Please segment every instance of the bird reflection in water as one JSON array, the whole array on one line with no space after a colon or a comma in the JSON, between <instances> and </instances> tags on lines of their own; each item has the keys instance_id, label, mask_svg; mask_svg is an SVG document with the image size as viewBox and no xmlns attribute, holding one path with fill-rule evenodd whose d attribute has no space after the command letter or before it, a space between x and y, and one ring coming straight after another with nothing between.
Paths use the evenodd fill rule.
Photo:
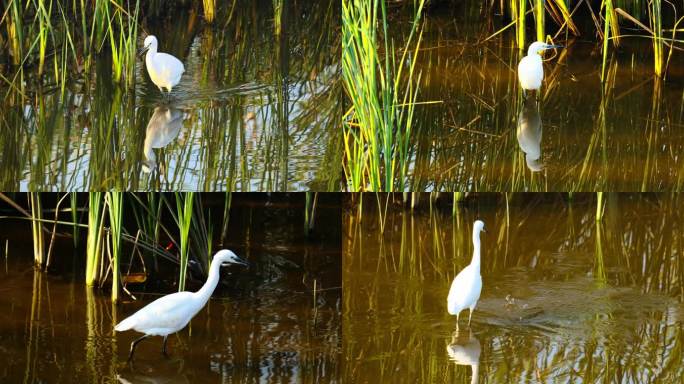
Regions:
<instances>
[{"instance_id":1,"label":"bird reflection in water","mask_svg":"<svg viewBox=\"0 0 684 384\"><path fill-rule=\"evenodd\" d=\"M527 98L524 103L518 117L516 133L518 142L521 150L525 153L525 157L527 166L532 172L540 172L543 168L543 164L541 160L541 151L542 129L541 119L537 103L534 98Z\"/></svg>"},{"instance_id":2,"label":"bird reflection in water","mask_svg":"<svg viewBox=\"0 0 684 384\"><path fill-rule=\"evenodd\" d=\"M468 331L467 335L460 334L458 330L453 333L451 341L447 346L447 352L451 361L452 361L457 365L470 365L472 370L471 384L475 384L478 383L479 375L479 364L481 349L480 341L472 335L472 332Z\"/></svg>"},{"instance_id":3,"label":"bird reflection in water","mask_svg":"<svg viewBox=\"0 0 684 384\"><path fill-rule=\"evenodd\" d=\"M147 126L144 144L144 157L142 169L146 172L151 172L157 168L157 158L154 149L158 149L166 147L178 136L183 124L183 113L180 109L176 109L172 107L157 106Z\"/></svg>"}]
</instances>

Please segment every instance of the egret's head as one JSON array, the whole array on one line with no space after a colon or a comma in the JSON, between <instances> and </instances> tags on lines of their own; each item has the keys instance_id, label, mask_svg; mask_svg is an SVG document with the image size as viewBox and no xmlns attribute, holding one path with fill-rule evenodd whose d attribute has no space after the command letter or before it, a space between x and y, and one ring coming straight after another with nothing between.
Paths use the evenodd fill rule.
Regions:
<instances>
[{"instance_id":1,"label":"egret's head","mask_svg":"<svg viewBox=\"0 0 684 384\"><path fill-rule=\"evenodd\" d=\"M475 221L473 229L474 229L474 232L486 232L484 222L480 220L476 220L478 221Z\"/></svg>"},{"instance_id":2,"label":"egret's head","mask_svg":"<svg viewBox=\"0 0 684 384\"><path fill-rule=\"evenodd\" d=\"M221 266L227 266L231 264L237 264L246 266L250 266L247 262L239 257L233 252L229 250L221 250L215 254L212 262L215 261L219 261Z\"/></svg>"},{"instance_id":3,"label":"egret's head","mask_svg":"<svg viewBox=\"0 0 684 384\"><path fill-rule=\"evenodd\" d=\"M145 39L143 45L143 46L139 52L139 54L141 54L146 51L150 49L153 49L153 51L157 49L157 40L155 36L153 35L148 35Z\"/></svg>"},{"instance_id":4,"label":"egret's head","mask_svg":"<svg viewBox=\"0 0 684 384\"><path fill-rule=\"evenodd\" d=\"M538 55L542 53L544 51L550 49L558 48L562 48L563 47L559 45L555 45L547 44L543 42L538 41L531 44L528 50L528 56L536 54Z\"/></svg>"}]
</instances>

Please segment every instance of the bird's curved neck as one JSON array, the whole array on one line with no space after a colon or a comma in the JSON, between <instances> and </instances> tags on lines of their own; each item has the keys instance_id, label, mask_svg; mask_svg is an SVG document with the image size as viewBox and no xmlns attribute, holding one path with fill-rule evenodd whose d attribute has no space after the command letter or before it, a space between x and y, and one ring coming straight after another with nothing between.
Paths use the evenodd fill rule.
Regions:
<instances>
[{"instance_id":1,"label":"bird's curved neck","mask_svg":"<svg viewBox=\"0 0 684 384\"><path fill-rule=\"evenodd\" d=\"M147 51L145 57L146 63L149 63L152 59L155 54L156 56L157 51L157 47L156 44L152 44Z\"/></svg>"},{"instance_id":2,"label":"bird's curved neck","mask_svg":"<svg viewBox=\"0 0 684 384\"><path fill-rule=\"evenodd\" d=\"M470 264L471 266L476 267L479 271L480 267L480 239L479 235L480 235L479 231L474 231L473 234L473 244L474 248L472 260Z\"/></svg>"},{"instance_id":3,"label":"bird's curved neck","mask_svg":"<svg viewBox=\"0 0 684 384\"><path fill-rule=\"evenodd\" d=\"M200 290L199 290L194 294L203 301L201 303L206 303L212 294L216 287L219 281L220 263L218 260L214 260L211 265L209 271L207 280Z\"/></svg>"}]
</instances>

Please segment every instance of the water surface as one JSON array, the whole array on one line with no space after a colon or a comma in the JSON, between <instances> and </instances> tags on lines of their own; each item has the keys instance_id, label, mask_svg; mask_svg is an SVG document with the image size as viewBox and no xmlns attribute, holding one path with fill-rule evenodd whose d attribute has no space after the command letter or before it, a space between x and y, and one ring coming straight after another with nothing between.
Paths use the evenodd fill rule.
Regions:
<instances>
[{"instance_id":1,"label":"water surface","mask_svg":"<svg viewBox=\"0 0 684 384\"><path fill-rule=\"evenodd\" d=\"M248 269L236 266L223 268L219 285L206 307L199 312L187 328L168 338L169 359L161 354L162 337L154 337L139 343L132 365L126 362L130 343L141 335L135 332L113 333L114 325L161 295L177 291L177 269L168 267L166 260L159 260L160 272L149 275L147 284L129 284L128 289L139 299L135 301L122 292L122 304L111 304L107 290L87 289L83 281L83 251L69 252L70 238L56 250L49 273L36 270L30 265L31 243L23 230L31 227L4 221L3 240L9 239L9 257L2 260L0 295L0 357L4 363L0 369L0 382L73 382L75 377L85 382L130 383L148 382L157 383L215 382L230 383L278 382L287 383L320 383L339 382L341 343L340 209L336 199L319 199L317 222L309 237L303 233L303 207L276 199L265 205L260 197L256 201L233 205L227 239L223 246L233 250L253 265ZM196 291L202 282L199 277L188 282L187 289ZM122 271L126 271L129 253L124 252ZM139 272L140 263L133 263L133 272Z\"/></svg>"},{"instance_id":2,"label":"water surface","mask_svg":"<svg viewBox=\"0 0 684 384\"><path fill-rule=\"evenodd\" d=\"M456 382L678 382L684 373L681 351L684 346L684 285L684 250L681 238L681 198L663 195L608 195L603 221L596 223L594 194L575 194L570 201L566 195L518 195L480 194L469 197L452 218L451 208L438 201L431 210L426 198L414 213L391 201L387 215L380 217L375 196L366 196L361 215L356 204L345 213L343 279L343 347L345 359L343 378L362 383L387 382L451 383ZM482 268L483 290L469 328L467 324L467 311L462 312L460 327L456 333L456 318L447 314L446 299L452 279L472 258L471 230L474 219L483 219L488 232L482 235Z\"/></svg>"},{"instance_id":3,"label":"water surface","mask_svg":"<svg viewBox=\"0 0 684 384\"><path fill-rule=\"evenodd\" d=\"M159 40L159 51L173 54L184 63L186 72L169 97L163 96L147 75L143 59L137 60L134 90L111 81L111 59L104 54L95 55L92 74L75 67L69 72L64 95L52 76L37 77L33 67L26 68L25 99L8 88L1 88L3 117L0 121L0 190L29 190L84 191L116 188L122 190L222 190L253 191L338 190L341 149L338 135L341 115L339 77L339 7L327 2L235 1L220 9L212 26L204 23L196 11L176 3L141 18L137 46L141 48L146 34L155 34ZM278 13L273 6L278 4L283 8ZM55 28L59 28L60 19L55 19Z\"/></svg>"},{"instance_id":4,"label":"water surface","mask_svg":"<svg viewBox=\"0 0 684 384\"><path fill-rule=\"evenodd\" d=\"M467 2L449 6L436 4L424 13L424 36L415 70L422 74L419 101L436 101L441 103L418 106L416 112L410 176L403 182L407 190L470 191L654 191L682 189L684 160L679 154L684 150L684 137L681 129L684 124L684 67L678 53L674 51L665 82L653 76L653 53L649 40L639 37L623 38L619 49L611 48L607 63L605 84L601 83L601 43L594 40L595 29L589 15L580 11L576 17L584 34L577 38L562 33L555 41L567 47L546 55L545 78L538 102L525 103L517 78L517 64L524 54L515 48L513 30L484 41L509 21L501 16L481 16L490 12ZM393 36L398 42L406 38L408 20L402 11L392 15ZM555 34L557 28L548 17L548 34ZM527 31L528 45L533 36L532 30Z\"/></svg>"}]
</instances>

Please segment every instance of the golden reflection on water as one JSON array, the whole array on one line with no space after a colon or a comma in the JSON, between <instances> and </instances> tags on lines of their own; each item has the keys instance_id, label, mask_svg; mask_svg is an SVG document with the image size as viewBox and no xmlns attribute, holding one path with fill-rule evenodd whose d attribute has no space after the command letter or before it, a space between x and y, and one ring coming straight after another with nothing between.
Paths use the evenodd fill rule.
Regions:
<instances>
[{"instance_id":1,"label":"golden reflection on water","mask_svg":"<svg viewBox=\"0 0 684 384\"><path fill-rule=\"evenodd\" d=\"M379 195L382 210L378 210L376 196L367 196L360 209L358 194L345 215L343 282L344 313L343 330L345 362L343 378L364 382L391 381L400 378L409 382L470 382L472 367L454 364L444 346L452 344L455 319L446 313L446 298L452 278L469 263L472 252L470 236L474 219L483 219L489 231L482 236L482 267L483 289L470 329L461 326L461 337L471 332L481 345L478 376L481 382L597 381L642 382L657 375L665 381L678 380L684 371L680 353L684 344L682 329L684 292L684 244L681 240L682 200L678 195L607 194L603 220L597 223L595 194L552 195L500 194L472 194L451 216L450 194L443 194L435 204L425 197L414 212L401 207L400 194L390 199L388 212L383 215L386 195Z\"/></svg>"}]
</instances>

